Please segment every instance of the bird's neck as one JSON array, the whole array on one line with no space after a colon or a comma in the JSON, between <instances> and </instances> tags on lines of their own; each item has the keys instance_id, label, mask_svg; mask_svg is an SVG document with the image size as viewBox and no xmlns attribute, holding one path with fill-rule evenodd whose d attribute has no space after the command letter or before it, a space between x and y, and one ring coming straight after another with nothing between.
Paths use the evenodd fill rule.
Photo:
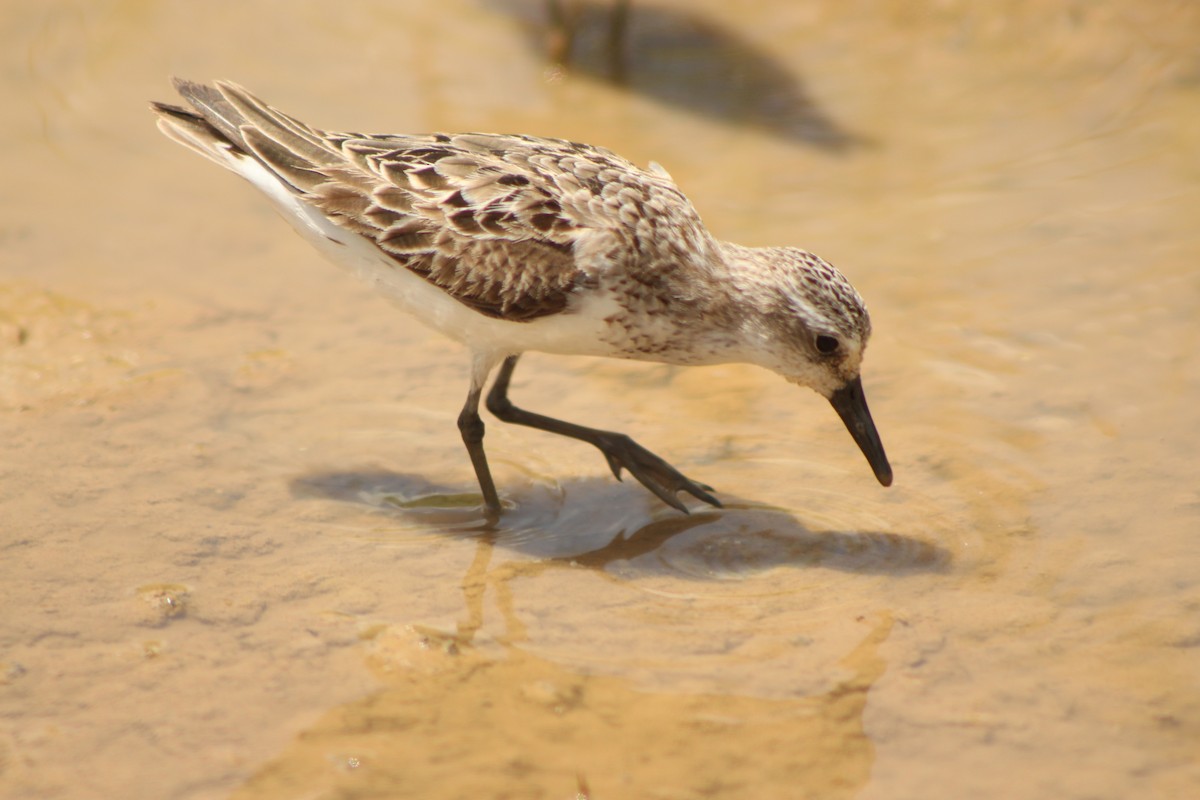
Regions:
<instances>
[{"instance_id":1,"label":"bird's neck","mask_svg":"<svg viewBox=\"0 0 1200 800\"><path fill-rule=\"evenodd\" d=\"M768 310L767 305L771 300L771 295L767 290L768 276L764 275L763 266L764 259L762 248L752 248L729 242L716 241L716 251L719 255L719 260L712 270L713 278L727 287L732 286L737 290L735 297L742 309L747 312L762 313Z\"/></svg>"},{"instance_id":2,"label":"bird's neck","mask_svg":"<svg viewBox=\"0 0 1200 800\"><path fill-rule=\"evenodd\" d=\"M697 292L705 298L703 308L698 309L710 330L710 335L719 345L720 355L712 361L751 363L778 371L779 366L771 340L771 327L762 322L778 314L778 296L771 288L769 269L763 270L768 262L764 250L715 240L713 252L716 257L708 270L704 271L704 279L716 284L707 291L701 289Z\"/></svg>"}]
</instances>

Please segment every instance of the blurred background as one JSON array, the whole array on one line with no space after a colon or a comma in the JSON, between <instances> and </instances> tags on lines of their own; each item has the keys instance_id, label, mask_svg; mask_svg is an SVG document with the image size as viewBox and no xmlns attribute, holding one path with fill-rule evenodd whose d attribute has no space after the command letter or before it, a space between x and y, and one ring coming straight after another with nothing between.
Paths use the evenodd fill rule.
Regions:
<instances>
[{"instance_id":1,"label":"blurred background","mask_svg":"<svg viewBox=\"0 0 1200 800\"><path fill-rule=\"evenodd\" d=\"M1200 48L1200 8L1191 2L714 0L491 0L205 3L164 0L53 0L4 6L0 53L0 639L0 797L37 797L1063 798L1186 797L1200 793L1200 324ZM863 378L897 481L882 489L825 400L748 366L696 368L529 355L512 389L515 402L549 414L626 433L717 490L728 507L679 516L633 482L617 483L589 446L492 421L487 444L509 512L498 531L482 531L475 480L454 424L466 385L466 352L414 323L312 252L251 188L158 135L147 101L173 99L168 76L232 79L318 128L383 132L476 130L562 136L667 168L718 237L752 245L802 245L841 267L868 301L875 327Z\"/></svg>"}]
</instances>

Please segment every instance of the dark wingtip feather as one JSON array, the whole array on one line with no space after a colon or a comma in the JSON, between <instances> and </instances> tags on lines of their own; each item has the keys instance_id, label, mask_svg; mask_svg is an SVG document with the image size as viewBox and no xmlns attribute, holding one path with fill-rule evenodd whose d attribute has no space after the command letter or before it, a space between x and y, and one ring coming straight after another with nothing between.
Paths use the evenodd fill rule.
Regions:
<instances>
[{"instance_id":1,"label":"dark wingtip feather","mask_svg":"<svg viewBox=\"0 0 1200 800\"><path fill-rule=\"evenodd\" d=\"M168 103L157 101L151 101L150 104L151 109L163 116L167 116L189 121L194 121L202 119L199 115L180 106Z\"/></svg>"},{"instance_id":2,"label":"dark wingtip feather","mask_svg":"<svg viewBox=\"0 0 1200 800\"><path fill-rule=\"evenodd\" d=\"M243 115L239 113L216 86L201 83L177 77L172 77L172 83L177 91L195 110L204 120L230 141L242 146L243 138L239 129L246 121Z\"/></svg>"},{"instance_id":3,"label":"dark wingtip feather","mask_svg":"<svg viewBox=\"0 0 1200 800\"><path fill-rule=\"evenodd\" d=\"M219 94L214 87L198 82L172 75L171 79L172 85L179 94L190 102L196 99L211 98L215 95L219 98Z\"/></svg>"}]
</instances>

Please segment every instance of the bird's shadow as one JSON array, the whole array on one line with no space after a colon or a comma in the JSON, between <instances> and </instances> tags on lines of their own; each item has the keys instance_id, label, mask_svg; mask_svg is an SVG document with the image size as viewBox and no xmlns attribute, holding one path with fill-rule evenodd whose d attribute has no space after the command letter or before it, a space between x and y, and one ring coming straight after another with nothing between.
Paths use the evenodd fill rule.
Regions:
<instances>
[{"instance_id":1,"label":"bird's shadow","mask_svg":"<svg viewBox=\"0 0 1200 800\"><path fill-rule=\"evenodd\" d=\"M550 74L568 78L577 75L607 82L703 117L764 130L776 136L838 154L872 143L869 139L847 129L822 108L807 89L802 78L750 40L693 9L634 3L627 7L604 0L582 0L570 4L570 29L561 32L540 6L527 0L489 0L491 4L522 19L532 48L546 49L548 39L566 37L567 63L552 65ZM549 57L552 63L560 58L551 45Z\"/></svg>"},{"instance_id":2,"label":"bird's shadow","mask_svg":"<svg viewBox=\"0 0 1200 800\"><path fill-rule=\"evenodd\" d=\"M723 496L725 508L698 507L686 516L664 506L635 484L618 483L607 477L572 479L551 485L535 484L522 487L497 524L490 525L482 517L479 494L437 485L417 475L370 468L345 471L320 471L298 476L289 483L293 496L350 503L397 520L407 528L453 537L487 537L495 547L515 551L549 564L558 563L602 571L619 562L625 575L631 571L668 572L701 579L737 577L782 566L830 569L849 573L901 575L948 572L953 555L943 546L912 535L868 530L817 530L786 511Z\"/></svg>"}]
</instances>

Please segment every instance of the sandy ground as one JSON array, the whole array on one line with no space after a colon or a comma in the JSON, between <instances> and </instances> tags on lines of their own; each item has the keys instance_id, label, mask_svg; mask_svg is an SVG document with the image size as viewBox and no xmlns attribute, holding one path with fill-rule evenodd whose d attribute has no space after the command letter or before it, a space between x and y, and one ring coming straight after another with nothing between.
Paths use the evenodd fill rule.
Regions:
<instances>
[{"instance_id":1,"label":"sandy ground","mask_svg":"<svg viewBox=\"0 0 1200 800\"><path fill-rule=\"evenodd\" d=\"M603 12L586 14L569 71L548 68L538 3L501 2L5 2L0 75L0 594L0 798L574 798L1103 798L1200 796L1200 160L1200 10L1186 2L683 2L635 3L622 63L605 58ZM719 236L752 244L803 244L841 266L869 301L875 325L864 381L897 478L880 488L825 401L749 366L691 369L530 355L516 379L513 398L537 410L627 432L719 491L728 508L678 516L633 483L616 483L589 447L493 422L487 441L510 512L497 532L481 532L474 479L453 422L466 390L466 356L312 255L248 186L158 136L145 102L171 98L167 75L236 78L291 113L332 129L518 131L588 140L669 169Z\"/></svg>"}]
</instances>

